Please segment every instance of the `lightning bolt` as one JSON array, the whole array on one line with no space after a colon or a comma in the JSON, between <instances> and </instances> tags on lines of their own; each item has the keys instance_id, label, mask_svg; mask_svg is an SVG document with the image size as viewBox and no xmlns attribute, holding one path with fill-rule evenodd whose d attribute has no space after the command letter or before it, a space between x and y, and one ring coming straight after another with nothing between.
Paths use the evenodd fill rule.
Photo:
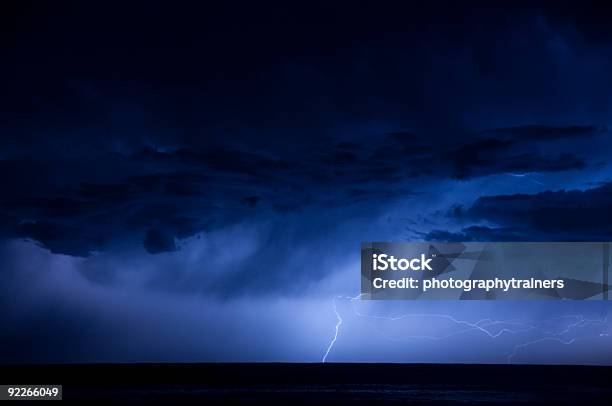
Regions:
<instances>
[{"instance_id":1,"label":"lightning bolt","mask_svg":"<svg viewBox=\"0 0 612 406\"><path fill-rule=\"evenodd\" d=\"M337 340L339 333L340 327L342 324L343 320L340 314L337 309L336 301L336 297L332 298L333 309L337 319L337 322L335 326L335 333L331 341L328 346L326 351L323 357L321 362L324 363L326 362L328 356Z\"/></svg>"},{"instance_id":2,"label":"lightning bolt","mask_svg":"<svg viewBox=\"0 0 612 406\"><path fill-rule=\"evenodd\" d=\"M335 326L335 334L330 342L324 355L321 362L324 363L326 362L327 358L338 338L341 324L342 325L343 321L342 317L337 308L336 301L338 299L348 299L352 301L357 299L361 297L361 293L357 296L353 297L337 296L332 299L333 310L337 319L337 322Z\"/></svg>"},{"instance_id":3,"label":"lightning bolt","mask_svg":"<svg viewBox=\"0 0 612 406\"><path fill-rule=\"evenodd\" d=\"M512 353L507 356L507 363L512 363L512 359L518 354L519 350L538 343L549 341L557 342L563 345L570 345L579 340L579 338L564 339L560 337L570 332L573 328L582 327L589 324L606 325L608 320L607 316L602 319L587 319L582 315L578 315L574 316L564 316L567 317L576 317L577 321L569 324L565 329L558 333L550 334L553 336L545 337L530 341L514 346ZM599 335L601 338L609 335L605 333L600 333Z\"/></svg>"},{"instance_id":4,"label":"lightning bolt","mask_svg":"<svg viewBox=\"0 0 612 406\"><path fill-rule=\"evenodd\" d=\"M509 320L493 320L488 318L473 322L458 319L449 314L416 314L412 313L393 316L372 315L359 312L355 306L355 301L363 295L360 294L354 297L346 296L335 296L332 301L333 310L337 320L335 327L335 332L324 354L321 362L325 363L338 340L343 322L343 318L338 309L337 300L341 299L350 300L353 312L357 317L382 320L397 321L413 317L426 318L439 318L447 320L463 328L458 331L443 335L415 335L405 336L401 339L425 339L438 341L471 331L478 331L494 339L506 334L515 334L530 331L537 331L547 336L515 345L512 351L507 357L507 362L512 363L513 358L518 355L519 351L527 347L541 342L550 341L558 342L564 345L571 345L580 338L565 339L561 337L573 329L591 324L603 325L607 324L607 316L602 319L588 319L581 315L566 315L548 319L541 322L542 323L569 318L576 321L571 322L562 330L557 332L551 331L537 325ZM491 327L501 324L506 326L494 332ZM398 339L391 337L378 330L387 339L393 341L399 341ZM609 336L605 333L600 333L600 337ZM515 326L518 328L508 328L508 326Z\"/></svg>"},{"instance_id":5,"label":"lightning bolt","mask_svg":"<svg viewBox=\"0 0 612 406\"><path fill-rule=\"evenodd\" d=\"M525 178L534 183L543 186L545 186L545 184L527 175L529 174L525 173L507 173L507 175L514 177L521 178Z\"/></svg>"},{"instance_id":6,"label":"lightning bolt","mask_svg":"<svg viewBox=\"0 0 612 406\"><path fill-rule=\"evenodd\" d=\"M568 340L564 340L560 338L556 337L544 337L539 339L516 345L514 348L512 353L508 355L507 359L507 363L512 363L513 357L517 355L519 349L528 347L528 346L542 342L549 341L553 341L558 342L564 345L569 345L577 341L577 338L573 338Z\"/></svg>"}]
</instances>

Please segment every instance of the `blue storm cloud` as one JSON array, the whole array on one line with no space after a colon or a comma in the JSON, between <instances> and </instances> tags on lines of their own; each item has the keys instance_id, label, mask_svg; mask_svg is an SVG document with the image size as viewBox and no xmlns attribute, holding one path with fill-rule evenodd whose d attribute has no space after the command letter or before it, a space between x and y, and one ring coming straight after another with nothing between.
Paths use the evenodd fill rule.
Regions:
<instances>
[{"instance_id":1,"label":"blue storm cloud","mask_svg":"<svg viewBox=\"0 0 612 406\"><path fill-rule=\"evenodd\" d=\"M145 9L129 6L119 15L107 16L113 27L94 21L82 6L51 8L42 13L19 9L7 19L20 22L0 44L9 62L0 67L1 76L11 78L0 100L0 263L0 324L10 327L0 332L1 362L264 361L483 362L612 363L607 303L455 303L441 302L365 303L355 299L359 289L359 245L361 241L434 240L486 241L535 240L607 240L611 230L610 144L612 37L604 12L558 8L472 9L445 3L441 8L362 9L315 5L299 14L280 7L273 12L214 9L185 14L169 11L154 3Z\"/></svg>"}]
</instances>

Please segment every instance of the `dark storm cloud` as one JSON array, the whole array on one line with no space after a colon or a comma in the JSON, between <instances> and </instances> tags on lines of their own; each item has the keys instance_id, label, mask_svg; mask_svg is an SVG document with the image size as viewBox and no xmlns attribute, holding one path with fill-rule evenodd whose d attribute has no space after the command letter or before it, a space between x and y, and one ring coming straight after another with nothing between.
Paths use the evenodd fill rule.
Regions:
<instances>
[{"instance_id":1,"label":"dark storm cloud","mask_svg":"<svg viewBox=\"0 0 612 406\"><path fill-rule=\"evenodd\" d=\"M152 254L180 249L180 239L250 219L298 213L312 207L324 210L359 204L363 212L383 209L383 203L418 193L418 184L427 178L430 185L506 173L551 173L592 170L589 148L608 130L600 126L608 116L602 106L609 105L610 56L599 35L586 31L588 16L581 12L574 22L565 8L549 10L521 6L502 11L485 7L468 8L445 2L439 7L408 5L371 10L355 6L311 5L298 13L282 6L266 13L251 5L237 10L217 7L184 15L154 2L147 7L127 6L119 14L101 6L93 19L88 8L77 5L26 10L2 26L12 31L1 44L9 62L0 67L4 76L11 78L0 101L0 165L3 190L0 202L1 236L31 238L56 253L87 256L91 252L136 243Z\"/></svg>"},{"instance_id":2,"label":"dark storm cloud","mask_svg":"<svg viewBox=\"0 0 612 406\"><path fill-rule=\"evenodd\" d=\"M534 240L534 236L525 233L526 230L519 230L511 228L495 228L483 226L470 226L462 229L460 232L453 232L441 230L435 230L426 234L425 239L429 241L465 242L484 242L493 241L497 242Z\"/></svg>"},{"instance_id":3,"label":"dark storm cloud","mask_svg":"<svg viewBox=\"0 0 612 406\"><path fill-rule=\"evenodd\" d=\"M487 138L457 147L445 154L444 163L451 166L451 176L457 179L467 179L477 176L483 176L500 173L515 172L521 173L528 172L553 172L585 168L586 164L581 158L571 153L565 153L555 156L551 156L541 153L525 152L533 146L524 143L518 144L512 141L501 140L493 138Z\"/></svg>"},{"instance_id":4,"label":"dark storm cloud","mask_svg":"<svg viewBox=\"0 0 612 406\"><path fill-rule=\"evenodd\" d=\"M580 185L609 178L605 164L610 154L607 128L612 102L611 20L591 5L542 7L513 4L471 7L459 2L408 2L372 5L310 2L301 7L290 1L271 8L256 2L229 5L196 3L174 7L166 2L38 2L9 2L7 12L0 12L0 76L6 79L0 94L0 237L0 325L0 344L5 362L318 361L330 342L340 314L344 323L330 361L506 362L506 351L520 333L493 340L481 331L462 337L450 325L438 331L446 340L389 341L385 338L428 334L432 319L405 323L380 320L382 329L356 315L352 300L330 301L335 295L354 295L358 291L359 241L401 239L406 219L416 236L461 241L575 239L608 239L610 185L563 192L564 182ZM470 321L527 315L541 318L560 311L541 304L510 305L502 315L499 301L488 304L390 304L389 308L364 307L364 314L448 313ZM553 355L546 362L581 362L568 345L543 343ZM601 344L587 349L594 362L609 362L608 330ZM551 178L556 192L516 194L515 190L542 190ZM448 225L462 230L422 232ZM588 316L589 302L572 312ZM396 334L386 334L391 324L402 324ZM540 183L522 183L534 173ZM452 205L450 218L439 215ZM34 240L39 246L12 238ZM476 202L463 208L456 202Z\"/></svg>"},{"instance_id":5,"label":"dark storm cloud","mask_svg":"<svg viewBox=\"0 0 612 406\"><path fill-rule=\"evenodd\" d=\"M144 246L148 253L154 254L163 252L167 252L176 251L177 247L173 235L165 233L164 231L157 229L151 229L147 231L144 241Z\"/></svg>"},{"instance_id":6,"label":"dark storm cloud","mask_svg":"<svg viewBox=\"0 0 612 406\"><path fill-rule=\"evenodd\" d=\"M90 162L82 158L70 165L71 157L59 157L31 165L25 158L2 162L6 168L33 178L39 185L35 188L26 188L6 171L5 193L0 200L0 211L7 220L3 227L5 236L15 236L33 239L56 253L85 256L94 251L111 249L114 245L139 242L150 254L178 250L175 241L249 218L266 216L268 212L289 213L315 206L334 207L350 204L374 204L414 193L406 184L412 180L426 177L438 181L448 179L464 180L501 173L554 172L583 169L588 165L574 152L548 153L533 146L551 142L549 133L564 137L575 137L596 132L594 127L529 127L487 131L486 139L477 133L464 135L464 142L451 140L434 146L427 138L411 132L398 132L369 137L360 143L329 140L302 148L298 153L281 151L274 145L256 152L226 147L184 147L176 149L160 149L147 146L130 153L95 155ZM67 168L54 173L55 166ZM502 134L494 139L492 133Z\"/></svg>"},{"instance_id":7,"label":"dark storm cloud","mask_svg":"<svg viewBox=\"0 0 612 406\"><path fill-rule=\"evenodd\" d=\"M470 226L457 233L447 232L438 230L429 233L426 238L435 240L496 241L526 240L547 241L606 241L612 233L612 182L598 187L584 190L570 190L548 191L535 194L522 194L487 196L478 198L470 207L454 207L449 213L452 217L463 222L485 222L495 226Z\"/></svg>"},{"instance_id":8,"label":"dark storm cloud","mask_svg":"<svg viewBox=\"0 0 612 406\"><path fill-rule=\"evenodd\" d=\"M554 140L572 138L587 138L606 131L606 128L599 128L595 126L569 126L563 127L539 125L522 126L506 128L497 128L483 131L483 134L513 140L538 141Z\"/></svg>"},{"instance_id":9,"label":"dark storm cloud","mask_svg":"<svg viewBox=\"0 0 612 406\"><path fill-rule=\"evenodd\" d=\"M171 249L175 238L184 238L205 230L212 221L217 208L209 202L209 195L215 191L210 188L210 178L196 174L167 172L127 177L120 183L99 184L83 183L67 186L44 184L34 190L17 190L0 198L0 209L7 220L3 224L4 235L30 238L41 243L53 252L84 256L94 251L109 249L115 244L120 244L133 239L146 241L146 247L151 252L160 252Z\"/></svg>"}]
</instances>

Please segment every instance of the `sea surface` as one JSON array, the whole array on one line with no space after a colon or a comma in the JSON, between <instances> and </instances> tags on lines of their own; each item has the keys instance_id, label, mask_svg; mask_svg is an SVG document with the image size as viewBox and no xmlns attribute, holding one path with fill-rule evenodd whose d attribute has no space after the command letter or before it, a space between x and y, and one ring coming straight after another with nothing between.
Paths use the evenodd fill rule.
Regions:
<instances>
[{"instance_id":1,"label":"sea surface","mask_svg":"<svg viewBox=\"0 0 612 406\"><path fill-rule=\"evenodd\" d=\"M63 384L63 401L83 404L94 401L110 404L257 404L300 405L339 404L346 405L407 404L422 405L469 404L517 404L582 405L589 404L612 405L612 368L599 366L581 366L414 364L299 364L277 363L264 364L219 363L215 364L116 364L6 365L0 366L1 384Z\"/></svg>"}]
</instances>

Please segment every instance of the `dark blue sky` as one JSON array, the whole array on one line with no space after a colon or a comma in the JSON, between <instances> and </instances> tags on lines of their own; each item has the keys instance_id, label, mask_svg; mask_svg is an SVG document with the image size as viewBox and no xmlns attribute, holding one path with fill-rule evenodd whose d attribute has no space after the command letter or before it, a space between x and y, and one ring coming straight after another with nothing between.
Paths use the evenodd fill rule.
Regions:
<instances>
[{"instance_id":1,"label":"dark blue sky","mask_svg":"<svg viewBox=\"0 0 612 406\"><path fill-rule=\"evenodd\" d=\"M0 19L3 85L0 100L0 259L3 282L0 291L1 343L7 362L58 361L319 361L327 352L328 361L457 362L541 362L612 363L606 303L363 303L348 299L359 292L359 242L388 240L519 241L602 241L612 233L612 181L610 129L612 106L612 11L595 4L456 4L449 2L387 4L313 3L298 5L237 4L226 7L167 3L21 2L3 3Z\"/></svg>"}]
</instances>

